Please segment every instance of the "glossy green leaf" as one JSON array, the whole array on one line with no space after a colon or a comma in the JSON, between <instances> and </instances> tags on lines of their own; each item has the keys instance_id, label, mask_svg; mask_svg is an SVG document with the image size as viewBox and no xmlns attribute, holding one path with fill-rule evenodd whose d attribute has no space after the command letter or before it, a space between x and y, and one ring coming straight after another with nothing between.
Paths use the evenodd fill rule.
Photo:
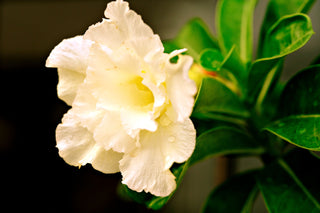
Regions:
<instances>
[{"instance_id":1,"label":"glossy green leaf","mask_svg":"<svg viewBox=\"0 0 320 213\"><path fill-rule=\"evenodd\" d=\"M314 34L310 18L304 14L292 14L294 15L285 16L273 25L267 33L264 42L264 48L262 54L262 58L267 58L283 56L295 51L304 45L311 37Z\"/></svg>"},{"instance_id":2,"label":"glossy green leaf","mask_svg":"<svg viewBox=\"0 0 320 213\"><path fill-rule=\"evenodd\" d=\"M212 213L210 212L219 213L250 213L251 211L254 200L258 191L255 180L254 176L256 173L256 171L251 171L245 173L239 174L232 177L228 180L219 186L211 192L204 206L203 213Z\"/></svg>"},{"instance_id":3,"label":"glossy green leaf","mask_svg":"<svg viewBox=\"0 0 320 213\"><path fill-rule=\"evenodd\" d=\"M213 49L206 49L200 53L200 65L204 68L209 71L219 71L230 57L234 49L234 47L230 49L230 50L224 57L220 51L221 50Z\"/></svg>"},{"instance_id":4,"label":"glossy green leaf","mask_svg":"<svg viewBox=\"0 0 320 213\"><path fill-rule=\"evenodd\" d=\"M290 79L282 93L280 101L279 112L280 116L282 117L290 115L313 114L320 114L320 88L319 84L320 80L320 65L314 65L303 70L298 73L291 79Z\"/></svg>"},{"instance_id":5,"label":"glossy green leaf","mask_svg":"<svg viewBox=\"0 0 320 213\"><path fill-rule=\"evenodd\" d=\"M249 97L251 101L256 100L259 95L263 101L263 99L273 82L277 80L276 76L280 76L279 72L281 71L282 65L281 59L287 55L297 50L306 44L311 37L314 32L313 31L311 21L307 15L303 14L293 14L295 15L286 16L282 18L272 26L272 27L267 33L264 42L266 44L266 48L264 48L262 55L264 57L255 61L252 66L249 74L248 83L248 91ZM260 95L261 92L264 94ZM262 87L264 90L262 91Z\"/></svg>"},{"instance_id":6,"label":"glossy green leaf","mask_svg":"<svg viewBox=\"0 0 320 213\"><path fill-rule=\"evenodd\" d=\"M226 54L235 44L235 50L230 59L231 67L235 70L235 74L242 76L244 75L247 69L247 65L251 62L252 58L252 36L253 28L252 30L253 14L256 3L256 0L219 0L218 3L216 13L216 26L218 34L219 41L221 44L222 49Z\"/></svg>"},{"instance_id":7,"label":"glossy green leaf","mask_svg":"<svg viewBox=\"0 0 320 213\"><path fill-rule=\"evenodd\" d=\"M254 154L260 154L264 152L264 149L258 144L247 134L244 132L232 127L218 127L210 130L200 135L197 139L196 147L194 152L189 161L189 166L197 162L213 156L235 154L241 154L245 155Z\"/></svg>"},{"instance_id":8,"label":"glossy green leaf","mask_svg":"<svg viewBox=\"0 0 320 213\"><path fill-rule=\"evenodd\" d=\"M256 111L259 116L265 113L265 103L264 105L265 100L269 98L269 100L271 95L272 97L273 89L276 87L282 71L283 65L283 60L281 59L273 59L275 60L264 61L261 63L256 63L253 68L255 71L251 70L256 73L255 78L259 79L263 79L263 81L258 81L256 85L256 89L253 89L253 82L248 82L251 86L251 98L255 99L255 103L254 107ZM249 81L253 81L251 74L249 76ZM270 70L269 71L266 76L264 76L268 70ZM258 72L259 68L262 72ZM260 91L258 88L260 88L261 87Z\"/></svg>"},{"instance_id":9,"label":"glossy green leaf","mask_svg":"<svg viewBox=\"0 0 320 213\"><path fill-rule=\"evenodd\" d=\"M263 50L267 44L264 45L264 40L265 36L268 31L272 26L275 23L281 18L284 16L297 13L307 13L315 1L316 0L290 0L290 3L288 3L288 0L270 0L267 9L261 29L260 34L260 38L258 47L258 58L261 58Z\"/></svg>"},{"instance_id":10,"label":"glossy green leaf","mask_svg":"<svg viewBox=\"0 0 320 213\"><path fill-rule=\"evenodd\" d=\"M319 86L320 78L320 65L314 65L303 70L298 73L291 79L290 79L282 93L279 106L279 117L283 118L277 121L276 121L265 129L283 139L297 146L311 150L320 150L320 90Z\"/></svg>"},{"instance_id":11,"label":"glossy green leaf","mask_svg":"<svg viewBox=\"0 0 320 213\"><path fill-rule=\"evenodd\" d=\"M180 31L177 36L172 42L176 47L180 47L178 49L187 48L187 54L191 55L194 59L194 60L198 61L200 53L205 49L210 48L215 49L219 49L219 46L216 40L210 31L208 26L199 18L195 18L195 19L190 20Z\"/></svg>"},{"instance_id":12,"label":"glossy green leaf","mask_svg":"<svg viewBox=\"0 0 320 213\"><path fill-rule=\"evenodd\" d=\"M201 118L208 119L206 118L220 119L220 117L224 115L228 115L237 117L246 118L249 116L249 113L244 105L241 101L240 98L227 87L222 83L214 79L210 78L204 78L200 87L194 108L192 116L197 118Z\"/></svg>"},{"instance_id":13,"label":"glossy green leaf","mask_svg":"<svg viewBox=\"0 0 320 213\"><path fill-rule=\"evenodd\" d=\"M318 151L320 150L320 115L297 115L295 116L290 116L279 120L273 123L265 128L264 129L293 144L302 148Z\"/></svg>"},{"instance_id":14,"label":"glossy green leaf","mask_svg":"<svg viewBox=\"0 0 320 213\"><path fill-rule=\"evenodd\" d=\"M260 190L262 194L267 208L270 213L293 213L308 212L313 213L320 212L319 196L314 196L310 190L306 185L306 182L301 182L305 180L300 178L290 166L283 160L278 160L280 161L270 164L257 175L257 182ZM315 192L319 195L319 191ZM297 160L301 158L296 157ZM319 175L317 177L319 180ZM302 167L305 165L301 165Z\"/></svg>"},{"instance_id":15,"label":"glossy green leaf","mask_svg":"<svg viewBox=\"0 0 320 213\"><path fill-rule=\"evenodd\" d=\"M201 66L207 70L212 71L216 71L220 70L220 69L223 64L224 58L220 51L219 51L215 49L206 49L201 53L200 58L200 62Z\"/></svg>"}]
</instances>

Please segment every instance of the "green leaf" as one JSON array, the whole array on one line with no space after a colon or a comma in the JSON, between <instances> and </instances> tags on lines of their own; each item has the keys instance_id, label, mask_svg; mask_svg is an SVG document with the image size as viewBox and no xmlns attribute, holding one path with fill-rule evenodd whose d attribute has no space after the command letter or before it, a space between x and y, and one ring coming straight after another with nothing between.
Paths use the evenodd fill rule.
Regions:
<instances>
[{"instance_id":1,"label":"green leaf","mask_svg":"<svg viewBox=\"0 0 320 213\"><path fill-rule=\"evenodd\" d=\"M267 33L264 41L266 48L264 48L262 54L263 58L256 60L253 64L250 71L248 81L248 96L251 101L256 100L260 95L260 103L262 102L270 87L278 78L274 76L280 76L279 72L281 71L282 65L282 59L287 55L297 50L306 44L311 37L314 32L313 31L311 21L307 15L303 14L295 14L283 17L272 26ZM262 96L259 94L263 92ZM268 76L269 72L271 74ZM264 90L262 91L262 87Z\"/></svg>"},{"instance_id":2,"label":"green leaf","mask_svg":"<svg viewBox=\"0 0 320 213\"><path fill-rule=\"evenodd\" d=\"M262 53L266 43L264 43L264 39L266 34L273 24L277 22L278 20L284 16L296 13L307 13L315 1L316 0L290 0L290 3L288 3L288 0L270 0L268 5L266 14L261 28L260 35L258 54L258 58L262 57Z\"/></svg>"},{"instance_id":3,"label":"green leaf","mask_svg":"<svg viewBox=\"0 0 320 213\"><path fill-rule=\"evenodd\" d=\"M320 114L320 88L319 84L320 80L320 65L314 65L303 70L299 72L291 79L289 81L286 85L281 96L279 108L279 115L282 117L291 115L312 114Z\"/></svg>"},{"instance_id":4,"label":"green leaf","mask_svg":"<svg viewBox=\"0 0 320 213\"><path fill-rule=\"evenodd\" d=\"M167 41L163 41L164 51L166 53L170 53L174 51L174 50L181 49L173 40L165 40Z\"/></svg>"},{"instance_id":5,"label":"green leaf","mask_svg":"<svg viewBox=\"0 0 320 213\"><path fill-rule=\"evenodd\" d=\"M200 63L202 67L209 71L219 71L230 57L234 49L234 47L225 55L227 56L223 56L220 50L214 49L206 49L200 53Z\"/></svg>"},{"instance_id":6,"label":"green leaf","mask_svg":"<svg viewBox=\"0 0 320 213\"><path fill-rule=\"evenodd\" d=\"M258 94L256 98L255 106L254 106L256 113L260 116L264 114L265 114L266 109L268 104L263 103L268 99L271 99L274 91L274 89L277 89L277 84L281 74L283 66L283 60L281 59L276 59L274 60L266 61L262 63L253 64L255 65L254 69L258 71L258 69L267 71L269 68L269 70L268 74L264 77L265 72L259 72L261 73L256 72L256 78L260 79L264 78L264 82L262 84L261 91L257 90L255 91L259 93ZM249 81L253 81L252 80L250 75Z\"/></svg>"},{"instance_id":7,"label":"green leaf","mask_svg":"<svg viewBox=\"0 0 320 213\"><path fill-rule=\"evenodd\" d=\"M205 49L210 48L215 49L219 49L219 46L216 40L213 36L208 27L200 18L196 18L191 20L181 29L176 38L172 41L175 45L181 49L182 48L187 48L187 54L191 55L194 59L194 60L198 62L200 53Z\"/></svg>"},{"instance_id":8,"label":"green leaf","mask_svg":"<svg viewBox=\"0 0 320 213\"><path fill-rule=\"evenodd\" d=\"M275 122L265 128L266 130L291 143L302 148L316 151L320 151L320 89L319 85L320 79L320 65L314 65L303 70L296 74L287 84L284 89L280 99L279 110L279 116L283 118Z\"/></svg>"},{"instance_id":9,"label":"green leaf","mask_svg":"<svg viewBox=\"0 0 320 213\"><path fill-rule=\"evenodd\" d=\"M200 58L200 62L201 66L207 70L212 71L216 71L220 70L220 69L223 64L224 58L220 51L219 51L215 49L206 49L201 53Z\"/></svg>"},{"instance_id":10,"label":"green leaf","mask_svg":"<svg viewBox=\"0 0 320 213\"><path fill-rule=\"evenodd\" d=\"M218 35L219 40L221 43L222 50L226 53L235 45L235 50L231 57L231 62L230 66L234 69L237 76L244 76L247 66L252 60L252 36L253 28L252 30L253 14L256 3L256 0L219 0L218 3L216 13L216 24Z\"/></svg>"},{"instance_id":11,"label":"green leaf","mask_svg":"<svg viewBox=\"0 0 320 213\"><path fill-rule=\"evenodd\" d=\"M209 213L213 212L216 213L250 213L252 208L253 203L257 193L258 192L254 176L256 173L256 171L251 171L249 172L243 173L232 177L228 180L219 186L211 192L204 206L203 213Z\"/></svg>"},{"instance_id":12,"label":"green leaf","mask_svg":"<svg viewBox=\"0 0 320 213\"><path fill-rule=\"evenodd\" d=\"M241 101L238 96L222 83L214 79L210 78L204 78L200 87L194 108L192 116L197 118L204 119L210 118L215 119L220 119L225 120L234 116L234 117L247 118L249 115L249 113L244 105Z\"/></svg>"},{"instance_id":13,"label":"green leaf","mask_svg":"<svg viewBox=\"0 0 320 213\"><path fill-rule=\"evenodd\" d=\"M265 39L264 44L264 48L262 53L262 57L265 58L278 57L282 56L287 55L292 52L293 52L303 46L311 37L314 34L310 18L304 14L295 14L291 15L285 16L273 25L267 33Z\"/></svg>"},{"instance_id":14,"label":"green leaf","mask_svg":"<svg viewBox=\"0 0 320 213\"><path fill-rule=\"evenodd\" d=\"M319 182L320 176L320 172L319 170L315 170L319 165L320 164L320 160L318 156L316 156L307 150L296 148L291 151L286 155L284 159L285 161L297 177L317 201L320 202L320 186Z\"/></svg>"},{"instance_id":15,"label":"green leaf","mask_svg":"<svg viewBox=\"0 0 320 213\"><path fill-rule=\"evenodd\" d=\"M311 192L309 185L312 189L312 184L305 182L306 179L300 179L301 177L296 174L297 170L293 170L286 161L280 159L279 161L270 164L257 175L257 181L260 191L261 191L268 210L271 213L294 213L307 212L313 213L320 212L319 191L316 191L317 197ZM317 180L319 180L319 173L313 174L309 170L308 174L312 176L313 175L317 177ZM317 164L313 164L315 169L319 165L318 161ZM298 160L300 159L303 160L297 156L293 157ZM317 185L317 182L312 182ZM305 166L304 164L299 166Z\"/></svg>"},{"instance_id":16,"label":"green leaf","mask_svg":"<svg viewBox=\"0 0 320 213\"><path fill-rule=\"evenodd\" d=\"M298 115L294 116L290 116L279 120L264 128L264 129L293 144L302 148L318 151L320 150L320 115Z\"/></svg>"},{"instance_id":17,"label":"green leaf","mask_svg":"<svg viewBox=\"0 0 320 213\"><path fill-rule=\"evenodd\" d=\"M232 127L228 127L224 126L225 127L217 127L210 130L200 135L197 139L196 147L194 152L189 161L189 165L192 165L197 162L206 159L210 157L221 155L238 154L248 155L249 154L260 154L264 152L264 149L258 144L246 133L238 129Z\"/></svg>"}]
</instances>

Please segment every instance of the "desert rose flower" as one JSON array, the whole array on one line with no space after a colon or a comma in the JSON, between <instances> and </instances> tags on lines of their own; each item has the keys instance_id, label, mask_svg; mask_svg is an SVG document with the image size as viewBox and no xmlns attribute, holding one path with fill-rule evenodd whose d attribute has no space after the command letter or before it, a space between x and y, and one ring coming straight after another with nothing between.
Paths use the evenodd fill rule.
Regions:
<instances>
[{"instance_id":1,"label":"desert rose flower","mask_svg":"<svg viewBox=\"0 0 320 213\"><path fill-rule=\"evenodd\" d=\"M108 4L105 14L107 19L90 27L84 35L64 40L54 48L47 60L46 67L58 67L59 82L57 88L59 98L72 107L64 116L56 131L57 148L61 157L69 164L75 166L80 166L90 163L96 169L104 173L115 173L120 171L123 177L122 182L133 190L149 192L157 196L168 196L176 187L175 176L171 173L170 168L174 162L181 163L187 160L191 155L195 146L195 129L189 117L192 111L196 89L195 83L188 76L188 72L193 62L191 57L180 55L184 50L177 50L169 54L164 53L164 49L160 39L142 20L135 12L129 9L128 3L121 0L117 0ZM170 63L170 59L179 54L179 59L177 63Z\"/></svg>"}]
</instances>

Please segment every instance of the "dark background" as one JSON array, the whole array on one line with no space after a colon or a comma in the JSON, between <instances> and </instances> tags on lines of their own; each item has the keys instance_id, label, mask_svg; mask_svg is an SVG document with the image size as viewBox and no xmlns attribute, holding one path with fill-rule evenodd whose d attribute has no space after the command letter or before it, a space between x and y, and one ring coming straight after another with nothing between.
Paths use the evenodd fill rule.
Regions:
<instances>
[{"instance_id":1,"label":"dark background","mask_svg":"<svg viewBox=\"0 0 320 213\"><path fill-rule=\"evenodd\" d=\"M117 195L117 188L121 178L120 174L109 175L103 174L93 169L90 165L79 168L69 166L58 155L58 151L55 147L55 128L69 107L63 102L57 98L56 87L58 80L56 70L45 68L45 61L51 50L63 39L83 34L89 26L101 20L108 1L96 0L71 0L65 1L41 0L8 0L0 2L0 142L0 179L1 187L0 212L30 211L35 212L127 212L150 212L137 204L120 199ZM132 9L141 14L144 21L152 27L155 33L159 34L163 40L174 37L180 28L186 21L195 16L203 18L213 30L215 1L207 0L136 0L129 2ZM199 212L201 205L212 188L215 177L214 170L215 160L199 164L189 170L181 186L172 201L161 212ZM289 57L285 66L286 70L284 80L310 62L319 52L320 46L319 31L319 1L312 10L311 15L316 33L306 47ZM258 5L255 17L255 25L257 29L261 23L267 1L262 0ZM237 170L260 166L254 159L245 159L237 162ZM258 204L255 212L265 212ZM258 31L255 30L255 46L257 41Z\"/></svg>"}]
</instances>

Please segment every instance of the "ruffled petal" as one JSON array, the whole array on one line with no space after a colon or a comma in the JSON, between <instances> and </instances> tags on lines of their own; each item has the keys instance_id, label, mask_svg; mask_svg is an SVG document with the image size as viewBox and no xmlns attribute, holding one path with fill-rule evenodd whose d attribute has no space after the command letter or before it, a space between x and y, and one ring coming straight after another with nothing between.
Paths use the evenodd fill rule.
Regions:
<instances>
[{"instance_id":1,"label":"ruffled petal","mask_svg":"<svg viewBox=\"0 0 320 213\"><path fill-rule=\"evenodd\" d=\"M140 130L148 130L153 132L157 129L158 125L156 121L153 119L153 115L150 113L143 112L131 109L132 110L125 110L121 111L121 122L123 126L123 127L126 131L131 137L136 137Z\"/></svg>"},{"instance_id":2,"label":"ruffled petal","mask_svg":"<svg viewBox=\"0 0 320 213\"><path fill-rule=\"evenodd\" d=\"M127 38L145 37L149 37L153 36L153 32L151 28L143 22L143 21L140 15L136 14L134 11L129 9L129 5L128 2L118 1L114 1L110 3L109 3L106 10L105 11L105 16L111 20L117 23L119 27L127 36Z\"/></svg>"},{"instance_id":3,"label":"ruffled petal","mask_svg":"<svg viewBox=\"0 0 320 213\"><path fill-rule=\"evenodd\" d=\"M125 154L123 158L120 162L120 168L123 178L122 182L130 188L139 192L143 190L151 193L157 196L167 196L176 188L175 178L169 169L175 161L176 162L181 163L187 160L191 155L195 146L195 130L190 119L187 119L183 122L173 122L167 117L161 117L157 131L153 132L145 131L140 131L140 142L141 146L133 152L129 154Z\"/></svg>"},{"instance_id":4,"label":"ruffled petal","mask_svg":"<svg viewBox=\"0 0 320 213\"><path fill-rule=\"evenodd\" d=\"M120 60L118 59L111 59L106 51L104 51L100 45L92 45L92 52L90 56L87 74L86 83L89 89L97 100L97 107L107 111L120 112L121 123L126 131L131 137L135 137L140 129L146 129L152 131L156 131L157 125L152 114L155 100L154 93L145 85L142 77L133 73L130 69L138 70L139 62L129 56L117 64L114 60ZM128 62L124 68L122 65L123 61ZM157 99L165 99L159 95Z\"/></svg>"},{"instance_id":5,"label":"ruffled petal","mask_svg":"<svg viewBox=\"0 0 320 213\"><path fill-rule=\"evenodd\" d=\"M63 123L59 124L56 130L56 135L57 147L59 150L59 155L69 164L75 166L80 166L85 164L88 162L80 162L87 157L88 152L94 147L95 143L93 139L92 135L87 129L80 126L77 121L75 121L69 113L65 115L63 119Z\"/></svg>"},{"instance_id":6,"label":"ruffled petal","mask_svg":"<svg viewBox=\"0 0 320 213\"><path fill-rule=\"evenodd\" d=\"M103 21L89 27L89 29L85 32L84 37L86 39L91 40L102 45L104 45L113 50L119 48L126 38L126 36L119 27L116 23L106 19L103 19Z\"/></svg>"},{"instance_id":7,"label":"ruffled petal","mask_svg":"<svg viewBox=\"0 0 320 213\"><path fill-rule=\"evenodd\" d=\"M81 73L61 68L58 68L58 72L59 80L57 87L57 89L58 97L69 105L71 106L73 102L77 92L80 84L84 81L85 75Z\"/></svg>"},{"instance_id":8,"label":"ruffled petal","mask_svg":"<svg viewBox=\"0 0 320 213\"><path fill-rule=\"evenodd\" d=\"M142 141L143 144L140 149L133 153L129 154L125 153L123 158L120 162L120 169L123 178L122 183L127 185L131 189L140 192L144 190L145 192L149 192L157 196L168 196L176 187L175 176L168 170L164 170L165 163L159 146L156 142L160 142L158 140L152 137L146 136ZM148 139L149 145L145 144L146 140Z\"/></svg>"},{"instance_id":9,"label":"ruffled petal","mask_svg":"<svg viewBox=\"0 0 320 213\"><path fill-rule=\"evenodd\" d=\"M97 99L99 106L103 107L107 110L116 110L122 107L139 105L144 104L142 100L153 101L151 100L141 98L145 92L152 99L150 92L146 90L140 90L138 86L141 86L141 79L126 69L120 68L119 63L115 63L103 49L98 45L93 45L92 51L90 55L89 62L89 66L87 71L87 75L86 82L88 86L92 91L92 93ZM137 66L135 61L131 61L129 57L122 60L127 62L128 68L131 64L131 69ZM135 94L134 96L131 94Z\"/></svg>"},{"instance_id":10,"label":"ruffled petal","mask_svg":"<svg viewBox=\"0 0 320 213\"><path fill-rule=\"evenodd\" d=\"M151 28L143 22L140 15L136 14L134 11L130 10L127 2L119 1L116 1L109 3L105 12L105 16L110 19L105 19L100 23L94 25L90 27L87 31L84 36L85 38L106 46L112 50L116 50L123 46L135 52L138 56L144 58L147 54L158 52L158 51L163 52L163 46L160 39L158 35L153 34L153 32Z\"/></svg>"},{"instance_id":11,"label":"ruffled petal","mask_svg":"<svg viewBox=\"0 0 320 213\"><path fill-rule=\"evenodd\" d=\"M193 108L194 102L194 96L197 92L197 88L195 82L190 79L188 75L188 72L193 62L193 60L190 56L186 56L180 55L177 63L175 64L170 63L169 60L167 61L166 68L168 75L167 81L166 82L168 93L169 98L171 102L173 108L177 114L177 120L181 122L190 116Z\"/></svg>"},{"instance_id":12,"label":"ruffled petal","mask_svg":"<svg viewBox=\"0 0 320 213\"><path fill-rule=\"evenodd\" d=\"M105 116L101 122L96 128L94 132L94 137L98 144L106 149L110 149L110 148L118 152L131 152L136 146L135 142L136 140L128 135L123 128L121 124L120 116L118 113L114 112L106 112Z\"/></svg>"},{"instance_id":13,"label":"ruffled petal","mask_svg":"<svg viewBox=\"0 0 320 213\"><path fill-rule=\"evenodd\" d=\"M59 155L69 164L75 166L80 166L84 165L88 163L92 163L94 167L101 171L105 173L114 173L119 171L119 161L122 157L122 154L115 152L111 150L107 151L95 143L92 133L86 128L82 127L74 118L72 111L69 111L64 117L62 123L57 126L56 133L57 147L59 150ZM102 163L105 162L105 165Z\"/></svg>"},{"instance_id":14,"label":"ruffled petal","mask_svg":"<svg viewBox=\"0 0 320 213\"><path fill-rule=\"evenodd\" d=\"M123 155L122 153L119 153L112 150L111 149L107 151L104 148L100 147L99 148L96 153L95 157L92 161L91 163L93 167L97 170L107 174L119 172L119 161L122 159Z\"/></svg>"},{"instance_id":15,"label":"ruffled petal","mask_svg":"<svg viewBox=\"0 0 320 213\"><path fill-rule=\"evenodd\" d=\"M196 131L191 120L188 118L181 122L170 122L168 117L164 114L160 119L162 135L162 149L166 158L166 164L165 169L169 169L175 161L177 163L182 163L186 161L192 154L194 150L195 146L196 138Z\"/></svg>"},{"instance_id":16,"label":"ruffled petal","mask_svg":"<svg viewBox=\"0 0 320 213\"><path fill-rule=\"evenodd\" d=\"M106 112L104 109L101 109L97 108L97 99L92 95L91 91L86 83L82 83L79 88L77 95L73 103L71 110L74 116L81 125L82 126L86 128L91 132L94 132L95 128L99 125L103 118Z\"/></svg>"},{"instance_id":17,"label":"ruffled petal","mask_svg":"<svg viewBox=\"0 0 320 213\"><path fill-rule=\"evenodd\" d=\"M85 72L87 65L87 60L92 42L88 40L84 40L82 36L77 36L69 39L65 39L59 44L54 48L47 59L46 64L47 67L55 67L73 71L81 73L85 73Z\"/></svg>"},{"instance_id":18,"label":"ruffled petal","mask_svg":"<svg viewBox=\"0 0 320 213\"><path fill-rule=\"evenodd\" d=\"M72 105L74 99L79 86L83 81L85 77L85 71L87 67L87 60L92 42L84 39L80 36L76 36L76 37L64 40L52 50L46 62L46 67L57 67L58 69L59 81L57 89L59 98L66 102L68 105Z\"/></svg>"}]
</instances>

